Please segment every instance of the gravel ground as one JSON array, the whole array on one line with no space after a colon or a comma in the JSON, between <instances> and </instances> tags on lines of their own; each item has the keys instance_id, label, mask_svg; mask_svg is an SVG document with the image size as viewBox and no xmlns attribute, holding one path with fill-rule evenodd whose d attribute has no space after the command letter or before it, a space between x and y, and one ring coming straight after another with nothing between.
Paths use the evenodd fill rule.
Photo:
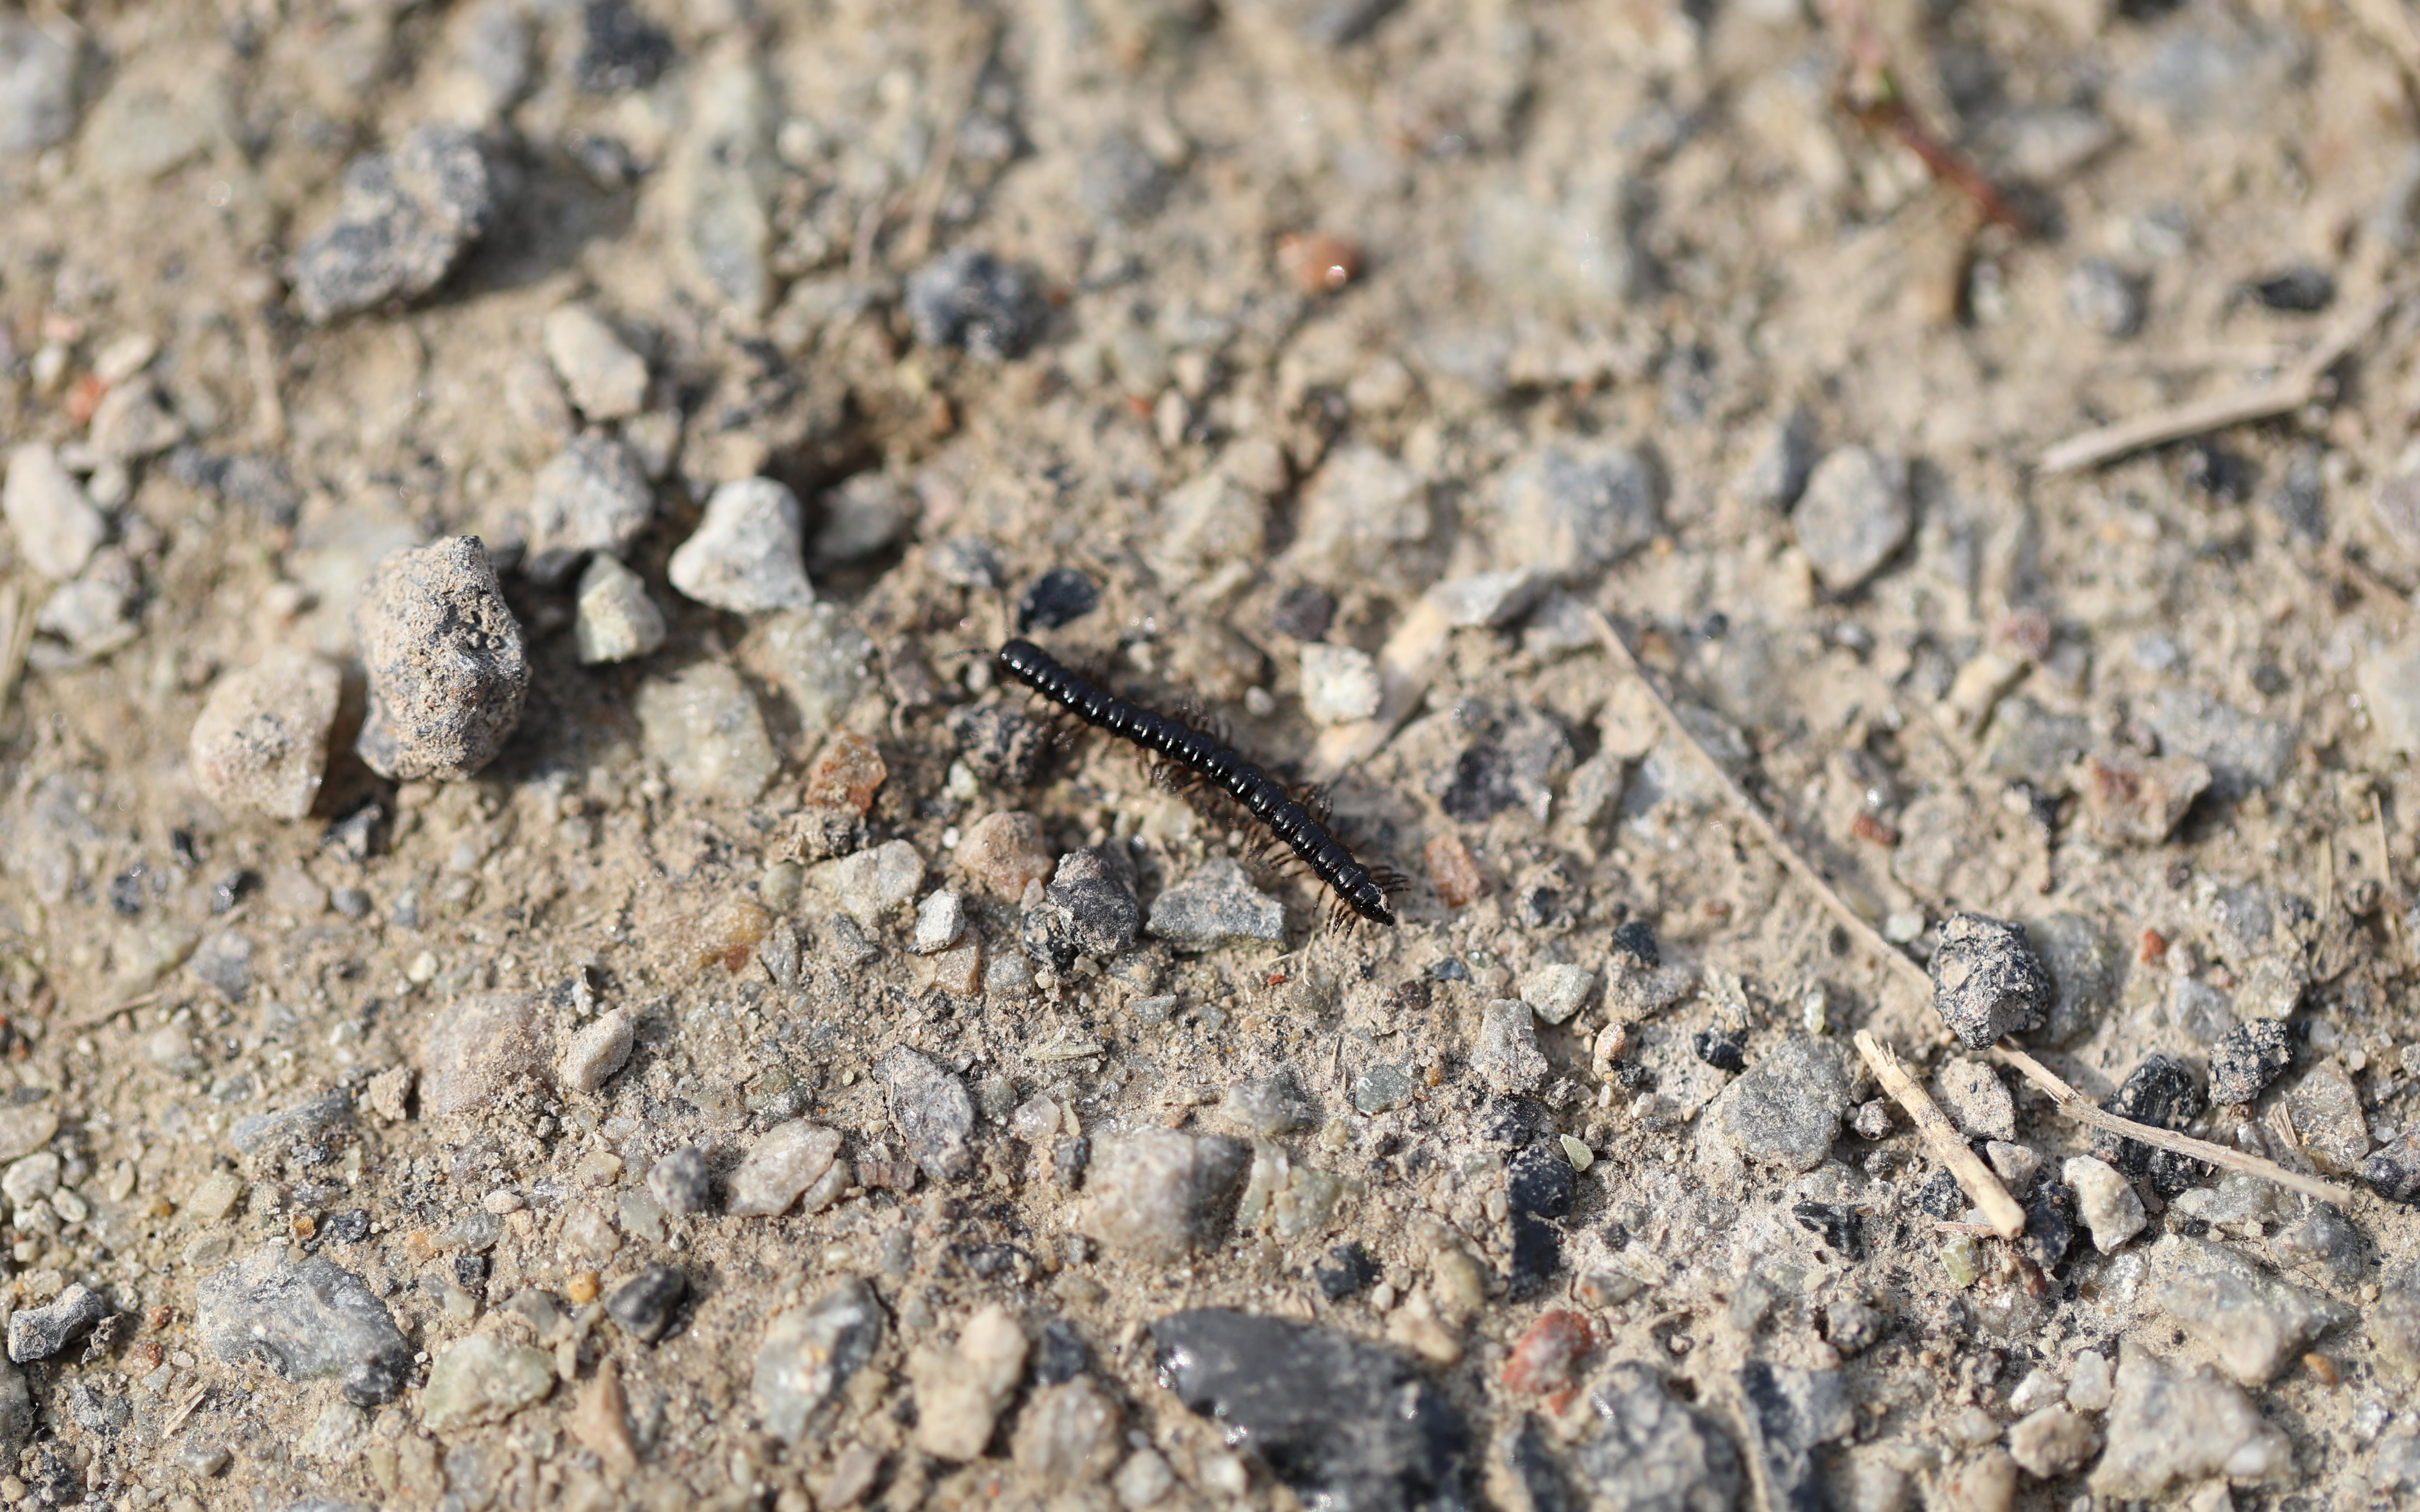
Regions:
<instances>
[{"instance_id":1,"label":"gravel ground","mask_svg":"<svg viewBox=\"0 0 2420 1512\"><path fill-rule=\"evenodd\" d=\"M0 23L0 1505L150 1507L1220 1507L1649 1512L2390 1507L2420 1489L2420 1014L2412 1010L2420 748L2420 302L2397 302L2420 238L2419 38L2397 5L2015 0L1994 7L1518 0L1044 0L1002 8L772 0L54 0ZM1358 861L1400 872L1394 923L1347 926L1250 815L1205 804L1016 686L991 654L1016 635L1149 708L1214 725L1279 782L1322 783ZM1992 1048L2007 1034L2113 1113L2255 1154L2301 1190L2076 1123ZM1929 1141L1854 1044L1890 1046L1955 1127ZM2082 466L2056 442L2177 410L2188 418ZM1709 760L1824 879L1794 875ZM2194 405L2266 392L2213 431Z\"/></svg>"}]
</instances>

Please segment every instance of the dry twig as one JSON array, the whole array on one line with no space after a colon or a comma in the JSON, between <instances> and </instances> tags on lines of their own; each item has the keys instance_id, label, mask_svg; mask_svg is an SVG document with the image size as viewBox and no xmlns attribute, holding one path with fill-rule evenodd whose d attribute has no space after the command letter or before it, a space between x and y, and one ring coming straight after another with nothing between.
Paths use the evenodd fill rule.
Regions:
<instances>
[{"instance_id":1,"label":"dry twig","mask_svg":"<svg viewBox=\"0 0 2420 1512\"><path fill-rule=\"evenodd\" d=\"M2021 1048L2005 1040L1993 1048L1994 1057L2010 1066L2053 1098L2062 1115L2087 1126L2230 1169L2253 1175L2322 1201L2348 1207L2356 1195L2350 1189L2286 1169L2274 1163L2230 1148L2123 1118L2102 1109Z\"/></svg>"},{"instance_id":2,"label":"dry twig","mask_svg":"<svg viewBox=\"0 0 2420 1512\"><path fill-rule=\"evenodd\" d=\"M2142 450L2190 439L2234 425L2284 416L2328 396L2334 368L2392 312L2400 296L2391 291L2378 297L2274 383L2242 393L2197 399L2075 435L2050 447L2041 455L2040 465L2049 473L2061 473L2099 466Z\"/></svg>"},{"instance_id":3,"label":"dry twig","mask_svg":"<svg viewBox=\"0 0 2420 1512\"><path fill-rule=\"evenodd\" d=\"M23 671L33 636L35 608L20 583L12 580L0 584L0 717L5 717Z\"/></svg>"},{"instance_id":4,"label":"dry twig","mask_svg":"<svg viewBox=\"0 0 2420 1512\"><path fill-rule=\"evenodd\" d=\"M1862 1028L1854 1034L1854 1043L1879 1084L1910 1116L1936 1161L1948 1169L1983 1215L1986 1228L2005 1239L2014 1238L2024 1230L2024 1211L1919 1085L1909 1076L1895 1054Z\"/></svg>"}]
</instances>

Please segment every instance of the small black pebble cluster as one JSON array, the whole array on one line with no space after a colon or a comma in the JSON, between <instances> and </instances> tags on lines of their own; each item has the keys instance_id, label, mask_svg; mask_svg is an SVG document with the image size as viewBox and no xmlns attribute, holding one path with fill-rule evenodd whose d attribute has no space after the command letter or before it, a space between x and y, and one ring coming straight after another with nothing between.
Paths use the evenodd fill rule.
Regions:
<instances>
[{"instance_id":1,"label":"small black pebble cluster","mask_svg":"<svg viewBox=\"0 0 2420 1512\"><path fill-rule=\"evenodd\" d=\"M2146 1057L2103 1106L2104 1110L2133 1120L2169 1130L2181 1130L2203 1111L2203 1100L2190 1067L2177 1057L2157 1054ZM2211 1168L2204 1163L2106 1132L2094 1133L2092 1153L2128 1175L2149 1177L2155 1189L2164 1196L2175 1196L2208 1176Z\"/></svg>"},{"instance_id":2,"label":"small black pebble cluster","mask_svg":"<svg viewBox=\"0 0 2420 1512\"><path fill-rule=\"evenodd\" d=\"M1334 1248L1329 1253L1330 1263L1314 1268L1314 1278L1328 1302L1342 1302L1362 1292L1376 1281L1380 1273L1380 1266L1357 1241Z\"/></svg>"},{"instance_id":3,"label":"small black pebble cluster","mask_svg":"<svg viewBox=\"0 0 2420 1512\"><path fill-rule=\"evenodd\" d=\"M2224 1105L2248 1104L2293 1062L2292 1037L2288 1024L2283 1019L2252 1019L2226 1031L2212 1047L2210 1062L2211 1102Z\"/></svg>"},{"instance_id":4,"label":"small black pebble cluster","mask_svg":"<svg viewBox=\"0 0 2420 1512\"><path fill-rule=\"evenodd\" d=\"M1735 1032L1711 1028L1697 1031L1692 1040L1693 1052L1701 1062L1717 1070L1735 1073L1745 1070L1745 1060L1743 1041Z\"/></svg>"}]
</instances>

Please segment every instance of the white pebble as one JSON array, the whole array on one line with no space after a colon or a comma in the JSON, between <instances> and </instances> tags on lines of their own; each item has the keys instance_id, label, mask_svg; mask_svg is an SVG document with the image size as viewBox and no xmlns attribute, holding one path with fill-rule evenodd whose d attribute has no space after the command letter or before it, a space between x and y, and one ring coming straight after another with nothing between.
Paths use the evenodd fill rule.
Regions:
<instances>
[{"instance_id":1,"label":"white pebble","mask_svg":"<svg viewBox=\"0 0 2420 1512\"><path fill-rule=\"evenodd\" d=\"M634 1043L635 1025L628 1010L618 1009L606 1013L573 1035L564 1053L559 1069L563 1084L579 1091L594 1093L627 1064Z\"/></svg>"},{"instance_id":2,"label":"white pebble","mask_svg":"<svg viewBox=\"0 0 2420 1512\"><path fill-rule=\"evenodd\" d=\"M919 906L910 949L914 954L924 955L939 953L955 944L964 930L964 908L962 895L952 889L940 889L925 898Z\"/></svg>"}]
</instances>

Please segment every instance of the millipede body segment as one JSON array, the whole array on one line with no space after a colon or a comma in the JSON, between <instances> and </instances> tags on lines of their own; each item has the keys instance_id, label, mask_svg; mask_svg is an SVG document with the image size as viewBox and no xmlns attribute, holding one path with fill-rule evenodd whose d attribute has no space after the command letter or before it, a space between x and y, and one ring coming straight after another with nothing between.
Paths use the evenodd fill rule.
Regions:
<instances>
[{"instance_id":1,"label":"millipede body segment","mask_svg":"<svg viewBox=\"0 0 2420 1512\"><path fill-rule=\"evenodd\" d=\"M1373 871L1362 865L1292 791L1213 735L1125 700L1066 668L1032 641L1012 638L996 654L1000 666L1010 675L1079 718L1184 768L1225 793L1295 853L1342 902L1365 920L1392 927L1398 920Z\"/></svg>"}]
</instances>

